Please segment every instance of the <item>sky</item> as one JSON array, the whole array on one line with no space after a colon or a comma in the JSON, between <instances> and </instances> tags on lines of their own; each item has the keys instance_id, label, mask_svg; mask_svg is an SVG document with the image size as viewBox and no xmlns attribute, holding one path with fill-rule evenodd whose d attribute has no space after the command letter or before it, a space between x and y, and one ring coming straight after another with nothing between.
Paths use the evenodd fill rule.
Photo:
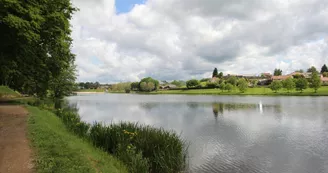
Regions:
<instances>
[{"instance_id":1,"label":"sky","mask_svg":"<svg viewBox=\"0 0 328 173\"><path fill-rule=\"evenodd\" d=\"M112 83L130 81L137 81L148 76L161 80L185 80L193 78L199 79L211 77L212 70L216 67L225 74L257 75L264 72L272 72L276 68L282 69L285 74L301 69L306 69L313 65L319 70L323 64L328 64L328 1L318 0L267 0L263 1L253 0L120 0L72 0L72 4L80 10L73 15L71 22L73 43L72 51L76 56L76 61L78 77L78 81L84 82L89 81L104 83Z\"/></svg>"}]
</instances>

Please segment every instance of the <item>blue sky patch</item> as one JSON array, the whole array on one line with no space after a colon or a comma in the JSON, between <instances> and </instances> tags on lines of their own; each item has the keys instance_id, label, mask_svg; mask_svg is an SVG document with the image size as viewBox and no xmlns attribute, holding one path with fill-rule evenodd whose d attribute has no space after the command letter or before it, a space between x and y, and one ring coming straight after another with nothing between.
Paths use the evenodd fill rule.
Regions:
<instances>
[{"instance_id":1,"label":"blue sky patch","mask_svg":"<svg viewBox=\"0 0 328 173\"><path fill-rule=\"evenodd\" d=\"M116 11L119 15L119 13L124 13L128 12L133 8L135 4L144 4L145 2L145 0L115 0Z\"/></svg>"}]
</instances>

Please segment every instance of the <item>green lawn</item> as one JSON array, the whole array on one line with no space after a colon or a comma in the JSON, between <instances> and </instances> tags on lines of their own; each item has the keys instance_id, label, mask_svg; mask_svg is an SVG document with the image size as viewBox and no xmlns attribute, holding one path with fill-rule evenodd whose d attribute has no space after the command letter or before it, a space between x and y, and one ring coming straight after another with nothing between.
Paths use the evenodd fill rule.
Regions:
<instances>
[{"instance_id":1,"label":"green lawn","mask_svg":"<svg viewBox=\"0 0 328 173\"><path fill-rule=\"evenodd\" d=\"M6 86L1 86L0 84L0 97L17 97L21 95L17 92L13 90Z\"/></svg>"},{"instance_id":2,"label":"green lawn","mask_svg":"<svg viewBox=\"0 0 328 173\"><path fill-rule=\"evenodd\" d=\"M294 90L289 93L285 90L283 89L279 91L275 94L271 89L263 87L253 88L248 88L246 92L242 93L237 89L235 89L229 92L227 91L223 91L223 92L219 89L200 89L180 90L162 90L154 92L151 92L151 94L188 94L193 95L191 94L200 95L205 94L212 95L283 95L304 96L328 96L328 86L322 86L322 87L318 89L317 93L315 93L313 89L309 88L305 90L301 93L298 91Z\"/></svg>"},{"instance_id":3,"label":"green lawn","mask_svg":"<svg viewBox=\"0 0 328 173\"><path fill-rule=\"evenodd\" d=\"M30 113L30 117L28 123L29 137L31 140L32 146L36 155L36 172L43 173L53 172L54 173L70 173L83 172L87 173L98 172L123 173L127 172L125 167L117 160L108 154L92 146L89 142L78 137L68 132L60 119L51 112L39 109L35 107L27 106L27 108Z\"/></svg>"}]
</instances>

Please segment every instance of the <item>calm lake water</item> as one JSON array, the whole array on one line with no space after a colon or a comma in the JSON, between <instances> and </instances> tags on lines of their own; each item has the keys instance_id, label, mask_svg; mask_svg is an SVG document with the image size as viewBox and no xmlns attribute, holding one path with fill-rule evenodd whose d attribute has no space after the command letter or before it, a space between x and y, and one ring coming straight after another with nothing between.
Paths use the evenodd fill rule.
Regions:
<instances>
[{"instance_id":1,"label":"calm lake water","mask_svg":"<svg viewBox=\"0 0 328 173\"><path fill-rule=\"evenodd\" d=\"M132 121L176 131L185 139L190 142L189 152L190 158L190 172L209 173L254 173L258 172L265 173L328 173L328 97L266 97L244 96L197 96L175 95L149 95L115 94L81 94L67 98L70 104L76 105L83 120L91 123L95 121L109 123L123 121Z\"/></svg>"}]
</instances>

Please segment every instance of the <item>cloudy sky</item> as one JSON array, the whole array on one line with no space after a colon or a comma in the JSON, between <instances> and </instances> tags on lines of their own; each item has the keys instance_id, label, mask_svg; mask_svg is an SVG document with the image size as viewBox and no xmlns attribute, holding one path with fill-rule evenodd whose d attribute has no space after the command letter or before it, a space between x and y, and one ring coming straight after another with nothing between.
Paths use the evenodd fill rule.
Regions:
<instances>
[{"instance_id":1,"label":"cloudy sky","mask_svg":"<svg viewBox=\"0 0 328 173\"><path fill-rule=\"evenodd\" d=\"M150 76L160 80L184 79L210 77L214 66L226 74L258 74L264 72L272 72L274 68L281 68L286 73L299 69L306 69L312 65L320 68L324 63L328 64L328 1L322 0L195 0L72 0L73 5L80 9L74 16L71 22L73 31L72 36L74 40L72 50L77 55L76 62L78 69L78 81L98 81L102 83L109 83L125 81L137 81L144 77Z\"/></svg>"}]
</instances>

